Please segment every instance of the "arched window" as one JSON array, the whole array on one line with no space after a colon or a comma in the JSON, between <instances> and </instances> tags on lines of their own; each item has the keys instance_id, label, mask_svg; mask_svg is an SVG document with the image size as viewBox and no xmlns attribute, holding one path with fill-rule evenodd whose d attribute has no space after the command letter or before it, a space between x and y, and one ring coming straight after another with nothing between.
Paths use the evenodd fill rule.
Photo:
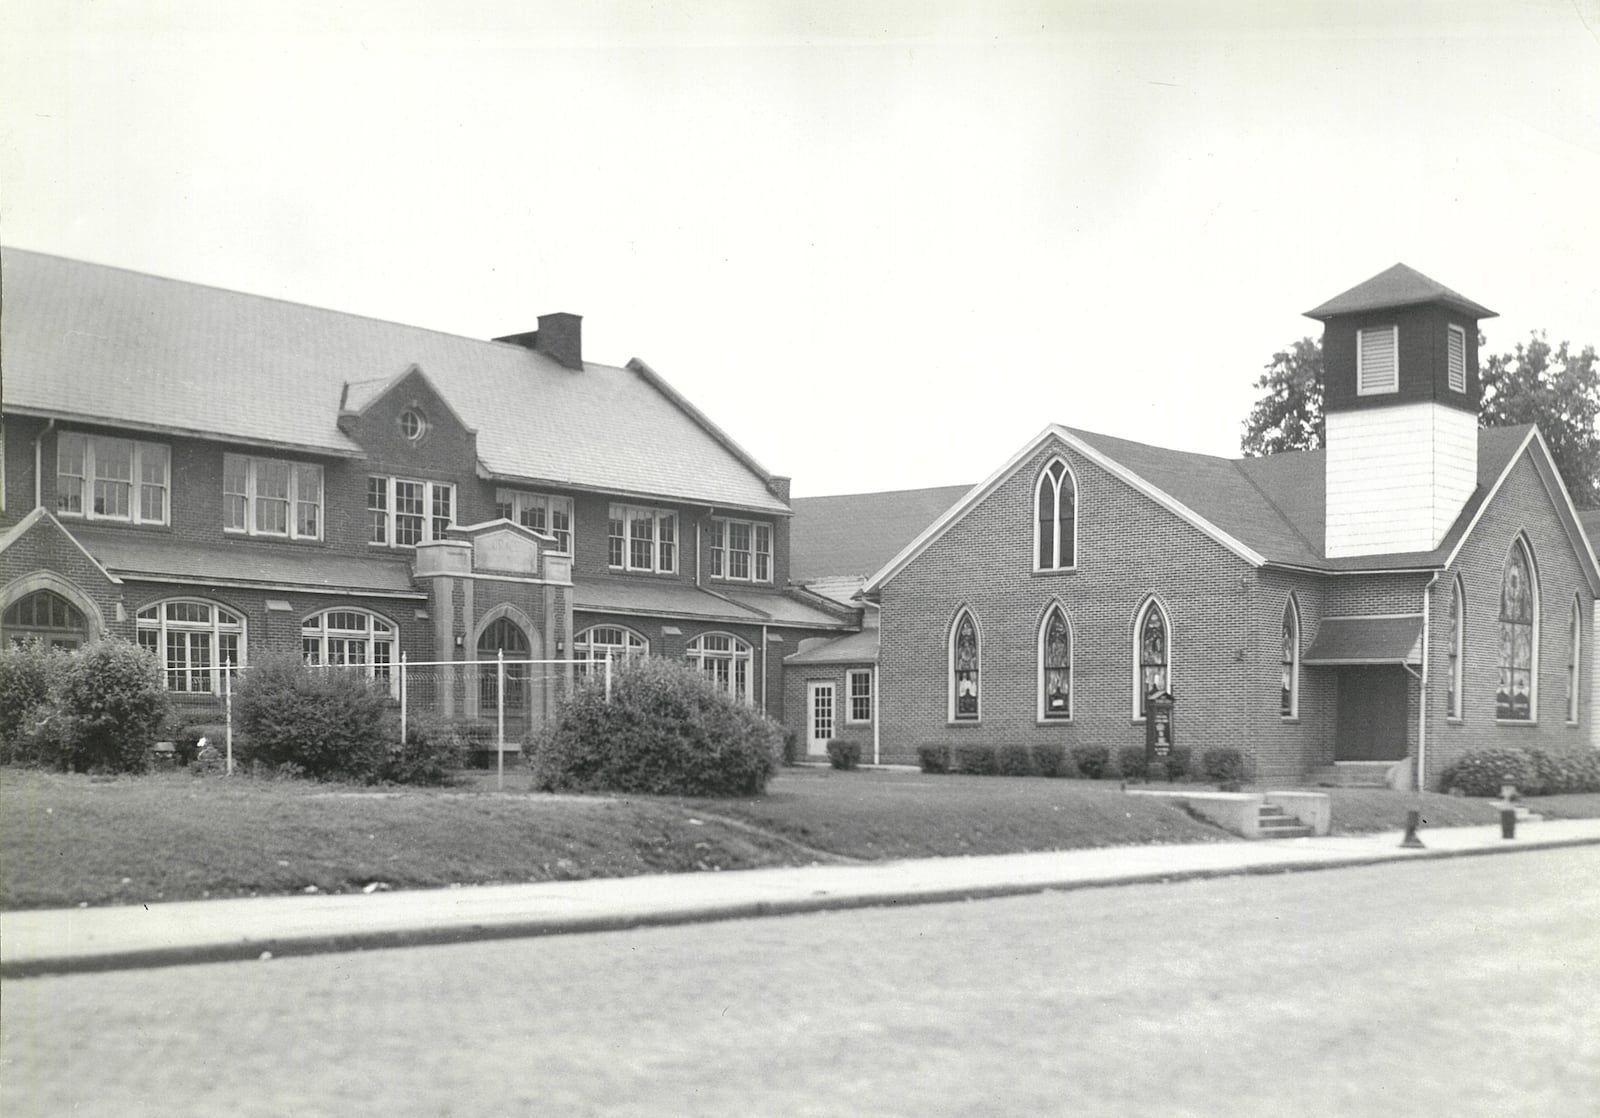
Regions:
<instances>
[{"instance_id":1,"label":"arched window","mask_svg":"<svg viewBox=\"0 0 1600 1118\"><path fill-rule=\"evenodd\" d=\"M695 638L687 645L686 659L711 679L717 687L745 704L751 702L750 682L752 655L750 644L737 637L722 633L708 633Z\"/></svg>"},{"instance_id":2,"label":"arched window","mask_svg":"<svg viewBox=\"0 0 1600 1118\"><path fill-rule=\"evenodd\" d=\"M1572 604L1569 625L1569 651L1567 671L1568 689L1567 722L1575 725L1580 721L1581 703L1581 651L1582 613L1580 599L1575 595Z\"/></svg>"},{"instance_id":3,"label":"arched window","mask_svg":"<svg viewBox=\"0 0 1600 1118\"><path fill-rule=\"evenodd\" d=\"M980 713L980 675L981 659L978 629L970 611L963 609L958 615L952 627L949 648L950 678L950 716L954 721L977 721Z\"/></svg>"},{"instance_id":4,"label":"arched window","mask_svg":"<svg viewBox=\"0 0 1600 1118\"><path fill-rule=\"evenodd\" d=\"M83 613L60 594L50 590L37 590L13 602L0 617L0 624L7 642L19 645L38 639L52 648L75 649L88 639L89 629Z\"/></svg>"},{"instance_id":5,"label":"arched window","mask_svg":"<svg viewBox=\"0 0 1600 1118\"><path fill-rule=\"evenodd\" d=\"M1039 643L1039 718L1050 720L1070 720L1072 716L1072 637L1070 623L1062 608L1057 604L1047 612L1040 626Z\"/></svg>"},{"instance_id":6,"label":"arched window","mask_svg":"<svg viewBox=\"0 0 1600 1118\"><path fill-rule=\"evenodd\" d=\"M307 618L302 625L302 655L308 664L359 668L370 677L387 681L394 687L393 665L396 657L397 630L391 622L366 610L328 610Z\"/></svg>"},{"instance_id":7,"label":"arched window","mask_svg":"<svg viewBox=\"0 0 1600 1118\"><path fill-rule=\"evenodd\" d=\"M1280 716L1286 719L1298 718L1298 702L1300 659L1300 622L1297 599L1291 594L1286 604L1282 620L1281 642L1282 646L1281 659Z\"/></svg>"},{"instance_id":8,"label":"arched window","mask_svg":"<svg viewBox=\"0 0 1600 1118\"><path fill-rule=\"evenodd\" d=\"M1076 513L1076 494L1075 479L1063 460L1058 458L1051 461L1040 474L1036 487L1035 546L1036 570L1054 570L1071 568L1076 565L1075 537Z\"/></svg>"},{"instance_id":9,"label":"arched window","mask_svg":"<svg viewBox=\"0 0 1600 1118\"><path fill-rule=\"evenodd\" d=\"M1457 575L1453 585L1448 622L1447 675L1447 718L1459 720L1462 716L1464 629L1464 590L1461 579Z\"/></svg>"},{"instance_id":10,"label":"arched window","mask_svg":"<svg viewBox=\"0 0 1600 1118\"><path fill-rule=\"evenodd\" d=\"M1499 678L1496 696L1496 715L1498 719L1514 721L1532 721L1536 719L1536 682L1538 591L1532 559L1524 540L1519 537L1513 544L1504 563L1499 601Z\"/></svg>"},{"instance_id":11,"label":"arched window","mask_svg":"<svg viewBox=\"0 0 1600 1118\"><path fill-rule=\"evenodd\" d=\"M1158 601L1152 597L1137 615L1135 629L1135 644L1134 715L1139 719L1145 718L1147 698L1153 693L1170 692L1171 650L1170 630L1166 614Z\"/></svg>"},{"instance_id":12,"label":"arched window","mask_svg":"<svg viewBox=\"0 0 1600 1118\"><path fill-rule=\"evenodd\" d=\"M241 666L245 660L245 623L242 615L214 603L198 600L169 600L145 606L135 615L138 644L156 656L162 667L167 688L176 692L222 694L222 665Z\"/></svg>"},{"instance_id":13,"label":"arched window","mask_svg":"<svg viewBox=\"0 0 1600 1118\"><path fill-rule=\"evenodd\" d=\"M504 615L489 622L480 633L476 646L476 656L479 661L497 660L503 655L505 662L506 691L505 706L508 711L520 713L527 705L530 665L525 663L531 655L528 637L515 621ZM499 698L499 668L479 668L479 699L481 707L490 710L497 709Z\"/></svg>"},{"instance_id":14,"label":"arched window","mask_svg":"<svg viewBox=\"0 0 1600 1118\"><path fill-rule=\"evenodd\" d=\"M648 655L648 643L643 637L629 629L618 626L596 626L578 633L573 644L573 658L576 672L580 678L587 676L591 671L604 672L603 663L609 656L613 661L613 668L624 662L639 660Z\"/></svg>"}]
</instances>

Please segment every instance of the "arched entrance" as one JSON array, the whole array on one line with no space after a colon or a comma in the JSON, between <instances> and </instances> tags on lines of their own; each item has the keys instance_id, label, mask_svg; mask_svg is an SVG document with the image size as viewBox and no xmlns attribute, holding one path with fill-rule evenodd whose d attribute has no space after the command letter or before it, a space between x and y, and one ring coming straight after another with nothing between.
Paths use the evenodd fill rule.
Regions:
<instances>
[{"instance_id":1,"label":"arched entrance","mask_svg":"<svg viewBox=\"0 0 1600 1118\"><path fill-rule=\"evenodd\" d=\"M510 617L501 616L488 623L479 635L476 648L476 658L481 661L492 661L503 655L506 661L525 661L531 659L531 646L527 634ZM508 718L525 718L528 711L530 669L526 663L508 663L505 668L505 710ZM499 700L499 680L497 670L484 668L479 674L479 709L484 716L491 716L497 711Z\"/></svg>"},{"instance_id":2,"label":"arched entrance","mask_svg":"<svg viewBox=\"0 0 1600 1118\"><path fill-rule=\"evenodd\" d=\"M23 596L6 608L0 618L0 629L6 644L25 644L36 639L51 647L74 650L90 638L89 624L83 612L54 590L41 589Z\"/></svg>"}]
</instances>

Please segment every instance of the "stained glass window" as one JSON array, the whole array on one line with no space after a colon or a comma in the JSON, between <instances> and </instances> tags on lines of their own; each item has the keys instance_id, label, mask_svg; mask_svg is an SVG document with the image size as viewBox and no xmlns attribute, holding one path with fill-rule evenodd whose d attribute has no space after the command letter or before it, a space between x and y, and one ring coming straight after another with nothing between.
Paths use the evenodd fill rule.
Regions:
<instances>
[{"instance_id":1,"label":"stained glass window","mask_svg":"<svg viewBox=\"0 0 1600 1118\"><path fill-rule=\"evenodd\" d=\"M1572 604L1569 626L1569 652L1567 670L1568 702L1566 722L1574 724L1580 721L1581 698L1581 676L1580 672L1581 650L1582 614L1579 600L1575 597Z\"/></svg>"},{"instance_id":2,"label":"stained glass window","mask_svg":"<svg viewBox=\"0 0 1600 1118\"><path fill-rule=\"evenodd\" d=\"M1462 715L1462 703L1463 589L1458 577L1453 586L1448 623L1449 642L1447 652L1448 663L1447 694L1447 718L1459 719Z\"/></svg>"},{"instance_id":3,"label":"stained glass window","mask_svg":"<svg viewBox=\"0 0 1600 1118\"><path fill-rule=\"evenodd\" d=\"M1072 713L1071 696L1071 642L1070 627L1060 607L1054 607L1045 620L1041 644L1041 715L1047 719L1069 719Z\"/></svg>"},{"instance_id":4,"label":"stained glass window","mask_svg":"<svg viewBox=\"0 0 1600 1118\"><path fill-rule=\"evenodd\" d=\"M1504 566L1499 601L1499 678L1496 696L1496 715L1500 720L1531 721L1533 717L1535 588L1530 560L1523 541L1519 539L1514 544Z\"/></svg>"},{"instance_id":5,"label":"stained glass window","mask_svg":"<svg viewBox=\"0 0 1600 1118\"><path fill-rule=\"evenodd\" d=\"M1299 620L1296 602L1292 596L1286 604L1282 621L1281 682L1280 693L1280 715L1285 718L1297 717L1299 661Z\"/></svg>"},{"instance_id":6,"label":"stained glass window","mask_svg":"<svg viewBox=\"0 0 1600 1118\"><path fill-rule=\"evenodd\" d=\"M980 667L978 634L971 614L963 611L956 622L951 647L952 682L954 694L954 717L958 720L975 720L979 717Z\"/></svg>"},{"instance_id":7,"label":"stained glass window","mask_svg":"<svg viewBox=\"0 0 1600 1118\"><path fill-rule=\"evenodd\" d=\"M1036 491L1036 554L1038 571L1070 568L1076 565L1075 542L1075 483L1072 475L1062 460L1056 459L1051 462L1040 475Z\"/></svg>"},{"instance_id":8,"label":"stained glass window","mask_svg":"<svg viewBox=\"0 0 1600 1118\"><path fill-rule=\"evenodd\" d=\"M1145 716L1147 700L1151 694L1170 691L1170 665L1169 636L1165 617L1159 605L1153 601L1146 606L1139 628L1138 648L1139 652L1138 707L1140 717Z\"/></svg>"}]
</instances>

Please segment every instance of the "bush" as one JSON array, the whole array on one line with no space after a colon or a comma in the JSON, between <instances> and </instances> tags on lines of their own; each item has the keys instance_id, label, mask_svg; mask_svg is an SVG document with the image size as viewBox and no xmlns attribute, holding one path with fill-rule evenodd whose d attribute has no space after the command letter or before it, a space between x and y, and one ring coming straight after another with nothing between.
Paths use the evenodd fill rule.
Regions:
<instances>
[{"instance_id":1,"label":"bush","mask_svg":"<svg viewBox=\"0 0 1600 1118\"><path fill-rule=\"evenodd\" d=\"M1190 749L1186 747L1174 747L1169 751L1166 762L1168 780L1181 782L1187 779L1190 773L1192 754Z\"/></svg>"},{"instance_id":2,"label":"bush","mask_svg":"<svg viewBox=\"0 0 1600 1118\"><path fill-rule=\"evenodd\" d=\"M856 769L859 763L861 750L859 743L839 740L829 740L826 747L831 766L835 769L848 771Z\"/></svg>"},{"instance_id":3,"label":"bush","mask_svg":"<svg viewBox=\"0 0 1600 1118\"><path fill-rule=\"evenodd\" d=\"M1202 757L1202 768L1207 780L1220 784L1239 784L1245 780L1245 768L1242 754L1237 749L1227 748L1218 748L1205 751Z\"/></svg>"},{"instance_id":4,"label":"bush","mask_svg":"<svg viewBox=\"0 0 1600 1118\"><path fill-rule=\"evenodd\" d=\"M613 791L656 795L739 796L760 794L782 758L783 727L717 689L705 676L684 663L651 658L623 666L613 676L612 701L608 703L600 686L580 686L564 703L556 719L539 734L531 758L535 788L545 791Z\"/></svg>"},{"instance_id":5,"label":"bush","mask_svg":"<svg viewBox=\"0 0 1600 1118\"><path fill-rule=\"evenodd\" d=\"M1504 783L1513 783L1520 792L1527 792L1538 786L1538 772L1534 760L1522 749L1513 747L1470 750L1446 772L1442 782L1447 789L1458 789L1467 796L1498 796Z\"/></svg>"},{"instance_id":6,"label":"bush","mask_svg":"<svg viewBox=\"0 0 1600 1118\"><path fill-rule=\"evenodd\" d=\"M61 680L61 710L67 720L67 761L75 770L102 769L118 772L137 772L148 768L150 750L168 716L168 699L156 657L129 641L109 637L88 643L68 658Z\"/></svg>"},{"instance_id":7,"label":"bush","mask_svg":"<svg viewBox=\"0 0 1600 1118\"><path fill-rule=\"evenodd\" d=\"M1142 746L1126 746L1118 750L1118 770L1123 779L1144 779L1147 773L1146 749Z\"/></svg>"},{"instance_id":8,"label":"bush","mask_svg":"<svg viewBox=\"0 0 1600 1118\"><path fill-rule=\"evenodd\" d=\"M939 744L925 744L918 747L917 753L921 771L926 774L944 774L951 771L951 759L949 746Z\"/></svg>"},{"instance_id":9,"label":"bush","mask_svg":"<svg viewBox=\"0 0 1600 1118\"><path fill-rule=\"evenodd\" d=\"M799 733L792 728L787 727L783 728L783 763L787 766L797 764L801 757L801 738Z\"/></svg>"},{"instance_id":10,"label":"bush","mask_svg":"<svg viewBox=\"0 0 1600 1118\"><path fill-rule=\"evenodd\" d=\"M1056 777L1064 775L1066 763L1066 751L1060 743L1042 743L1034 746L1032 751L1034 768L1041 777Z\"/></svg>"},{"instance_id":11,"label":"bush","mask_svg":"<svg viewBox=\"0 0 1600 1118\"><path fill-rule=\"evenodd\" d=\"M381 780L388 755L387 695L380 685L356 671L308 666L296 655L263 658L243 674L234 692L235 709L252 758L269 766L298 765L309 775L318 779L343 778L367 781Z\"/></svg>"},{"instance_id":12,"label":"bush","mask_svg":"<svg viewBox=\"0 0 1600 1118\"><path fill-rule=\"evenodd\" d=\"M65 729L59 706L60 689L68 663L68 655L34 640L23 646L0 649L0 763L38 764L65 766Z\"/></svg>"},{"instance_id":13,"label":"bush","mask_svg":"<svg viewBox=\"0 0 1600 1118\"><path fill-rule=\"evenodd\" d=\"M1109 751L1106 747L1098 746L1080 745L1072 748L1071 753L1074 764L1083 777L1090 779L1099 779L1105 774L1110 758Z\"/></svg>"},{"instance_id":14,"label":"bush","mask_svg":"<svg viewBox=\"0 0 1600 1118\"><path fill-rule=\"evenodd\" d=\"M389 734L390 744L379 776L384 782L413 785L442 785L450 782L454 772L463 764L464 748L462 739L453 727L446 723L413 717L408 719L404 743L396 743L400 728L395 724Z\"/></svg>"},{"instance_id":15,"label":"bush","mask_svg":"<svg viewBox=\"0 0 1600 1118\"><path fill-rule=\"evenodd\" d=\"M998 770L997 756L994 747L982 744L963 744L955 747L955 772L972 775L994 775Z\"/></svg>"},{"instance_id":16,"label":"bush","mask_svg":"<svg viewBox=\"0 0 1600 1118\"><path fill-rule=\"evenodd\" d=\"M1529 794L1542 795L1600 792L1600 753L1593 750L1548 752L1540 749L1527 749L1526 752L1535 770L1535 785L1527 790Z\"/></svg>"},{"instance_id":17,"label":"bush","mask_svg":"<svg viewBox=\"0 0 1600 1118\"><path fill-rule=\"evenodd\" d=\"M1027 745L1007 744L1000 747L997 753L997 768L1002 775L1017 776L1032 776L1036 773L1032 752Z\"/></svg>"}]
</instances>

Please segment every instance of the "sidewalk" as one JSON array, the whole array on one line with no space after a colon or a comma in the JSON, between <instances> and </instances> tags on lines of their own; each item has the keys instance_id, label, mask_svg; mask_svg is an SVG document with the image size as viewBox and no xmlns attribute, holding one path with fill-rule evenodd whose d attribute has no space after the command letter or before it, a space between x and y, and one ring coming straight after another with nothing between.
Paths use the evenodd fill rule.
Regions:
<instances>
[{"instance_id":1,"label":"sidewalk","mask_svg":"<svg viewBox=\"0 0 1600 1118\"><path fill-rule=\"evenodd\" d=\"M823 866L351 895L299 896L0 913L0 977L94 971L413 945L600 931L894 904L915 904L1115 885L1259 873L1287 872L1600 843L1600 819L1543 821L1519 824L1515 840L1503 840L1498 825L1422 830L1423 849L1403 849L1400 832L1274 841L1141 846L1029 854L912 860L865 865Z\"/></svg>"}]
</instances>

